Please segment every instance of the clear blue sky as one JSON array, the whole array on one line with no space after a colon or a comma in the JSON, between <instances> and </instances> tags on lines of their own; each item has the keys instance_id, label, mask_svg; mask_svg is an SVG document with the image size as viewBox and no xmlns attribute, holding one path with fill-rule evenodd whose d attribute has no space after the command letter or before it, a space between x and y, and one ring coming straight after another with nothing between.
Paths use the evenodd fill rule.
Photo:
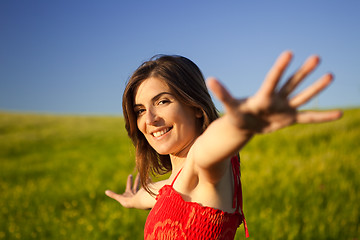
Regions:
<instances>
[{"instance_id":1,"label":"clear blue sky","mask_svg":"<svg viewBox=\"0 0 360 240\"><path fill-rule=\"evenodd\" d=\"M253 94L259 86L268 70L281 52L287 49L293 50L295 57L287 75L292 73L310 54L319 54L322 59L321 65L301 87L305 87L326 72L334 72L335 82L324 92L306 106L324 108L360 106L360 81L359 77L360 63L360 1L307 0L303 1L171 1L167 0L145 1L46 0L40 1L14 0L1 0L0 5L0 110L80 114L121 114L121 97L126 82L132 72L145 60L158 53L183 55L193 60L202 70L205 76L215 76L221 79L234 95L241 97Z\"/></svg>"}]
</instances>

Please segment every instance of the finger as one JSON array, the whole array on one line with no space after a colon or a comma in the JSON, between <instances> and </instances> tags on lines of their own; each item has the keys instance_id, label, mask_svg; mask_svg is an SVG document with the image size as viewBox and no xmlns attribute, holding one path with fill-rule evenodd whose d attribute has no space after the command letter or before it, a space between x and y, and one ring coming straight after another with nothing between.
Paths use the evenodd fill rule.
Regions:
<instances>
[{"instance_id":1,"label":"finger","mask_svg":"<svg viewBox=\"0 0 360 240\"><path fill-rule=\"evenodd\" d=\"M278 58L273 66L268 73L265 79L258 92L258 94L263 94L266 96L271 96L275 89L283 73L289 64L292 58L292 52L290 51L284 51Z\"/></svg>"},{"instance_id":2,"label":"finger","mask_svg":"<svg viewBox=\"0 0 360 240\"><path fill-rule=\"evenodd\" d=\"M289 79L280 90L279 93L281 96L286 97L293 91L296 87L308 74L314 70L319 63L320 59L318 56L310 56L298 71L292 76Z\"/></svg>"},{"instance_id":3,"label":"finger","mask_svg":"<svg viewBox=\"0 0 360 240\"><path fill-rule=\"evenodd\" d=\"M133 207L129 201L128 202L127 198L122 195L118 194L115 193L109 190L106 190L105 193L107 196L115 200L119 203L124 207L128 208L132 208Z\"/></svg>"},{"instance_id":4,"label":"finger","mask_svg":"<svg viewBox=\"0 0 360 240\"><path fill-rule=\"evenodd\" d=\"M133 193L135 193L139 190L140 184L140 174L137 174L137 175L134 182L133 187Z\"/></svg>"},{"instance_id":5,"label":"finger","mask_svg":"<svg viewBox=\"0 0 360 240\"><path fill-rule=\"evenodd\" d=\"M128 201L127 202L123 195L117 194L109 190L106 190L105 193L107 196L115 200L123 206L126 207L130 207Z\"/></svg>"},{"instance_id":6,"label":"finger","mask_svg":"<svg viewBox=\"0 0 360 240\"><path fill-rule=\"evenodd\" d=\"M333 111L319 112L308 111L300 112L297 114L296 121L298 123L318 123L336 120L339 119L342 115L342 111L336 110Z\"/></svg>"},{"instance_id":7,"label":"finger","mask_svg":"<svg viewBox=\"0 0 360 240\"><path fill-rule=\"evenodd\" d=\"M224 104L225 108L230 108L236 101L236 99L234 99L228 90L216 79L212 77L207 79L207 84L209 88L220 101Z\"/></svg>"},{"instance_id":8,"label":"finger","mask_svg":"<svg viewBox=\"0 0 360 240\"><path fill-rule=\"evenodd\" d=\"M125 192L131 192L132 184L133 180L133 176L130 174L127 179L127 182Z\"/></svg>"},{"instance_id":9,"label":"finger","mask_svg":"<svg viewBox=\"0 0 360 240\"><path fill-rule=\"evenodd\" d=\"M108 197L112 198L118 201L117 199L119 195L114 192L110 191L111 190L106 190L105 193Z\"/></svg>"},{"instance_id":10,"label":"finger","mask_svg":"<svg viewBox=\"0 0 360 240\"><path fill-rule=\"evenodd\" d=\"M321 78L309 87L300 93L290 100L289 105L295 108L296 108L306 103L320 92L326 88L332 81L333 79L333 75L331 74L326 74Z\"/></svg>"}]
</instances>

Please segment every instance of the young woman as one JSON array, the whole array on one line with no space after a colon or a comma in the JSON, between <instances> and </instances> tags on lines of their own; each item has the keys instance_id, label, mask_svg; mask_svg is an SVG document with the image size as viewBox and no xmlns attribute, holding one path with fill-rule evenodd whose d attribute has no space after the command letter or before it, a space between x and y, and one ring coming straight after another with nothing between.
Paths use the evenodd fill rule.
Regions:
<instances>
[{"instance_id":1,"label":"young woman","mask_svg":"<svg viewBox=\"0 0 360 240\"><path fill-rule=\"evenodd\" d=\"M311 56L303 65L281 88L277 89L278 83L284 71L291 61L292 53L288 51L282 53L266 77L261 87L254 96L244 99L235 99L218 80L213 78L207 79L207 85L224 106L226 112L220 118L208 92L202 73L197 66L189 59L179 56L160 56L141 65L134 73L128 83L123 96L123 108L127 131L136 148L136 164L140 175L132 184L132 177L129 176L125 193L118 194L107 190L106 194L128 208L151 209L145 225L144 239L233 239L239 224L244 223L245 231L248 236L245 218L243 214L238 152L255 134L271 132L295 123L310 123L330 121L341 117L341 111L312 112L308 111L297 112L297 108L305 103L329 85L333 78L331 74L326 74L311 86L294 97L289 97L295 88L319 63L318 56ZM151 175L165 173L171 171L169 179L157 182L150 182ZM142 188L138 189L141 181Z\"/></svg>"}]
</instances>

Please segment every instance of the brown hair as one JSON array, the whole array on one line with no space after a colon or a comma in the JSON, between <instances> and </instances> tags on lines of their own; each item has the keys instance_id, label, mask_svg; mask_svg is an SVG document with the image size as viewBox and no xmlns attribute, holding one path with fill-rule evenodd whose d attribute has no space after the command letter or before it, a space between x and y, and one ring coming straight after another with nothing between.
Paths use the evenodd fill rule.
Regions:
<instances>
[{"instance_id":1,"label":"brown hair","mask_svg":"<svg viewBox=\"0 0 360 240\"><path fill-rule=\"evenodd\" d=\"M136 90L143 81L151 77L155 77L164 81L173 92L176 98L185 105L192 107L201 111L203 116L200 119L201 133L209 126L209 124L219 116L205 84L204 78L199 68L190 60L181 56L157 55L148 61L143 63L133 74L130 78L124 91L122 104L126 130L136 149L136 165L140 175L141 183L144 189L151 194L153 194L148 185L150 182L150 174L163 174L172 170L172 168L169 155L160 155L151 147L144 136L139 130L137 126L137 118L134 109L134 102Z\"/></svg>"}]
</instances>

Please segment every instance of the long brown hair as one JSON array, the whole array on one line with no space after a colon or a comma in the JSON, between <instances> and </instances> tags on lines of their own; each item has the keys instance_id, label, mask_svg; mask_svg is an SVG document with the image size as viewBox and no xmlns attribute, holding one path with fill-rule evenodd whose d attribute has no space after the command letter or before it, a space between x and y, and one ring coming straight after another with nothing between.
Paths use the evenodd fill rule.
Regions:
<instances>
[{"instance_id":1,"label":"long brown hair","mask_svg":"<svg viewBox=\"0 0 360 240\"><path fill-rule=\"evenodd\" d=\"M157 55L148 61L143 63L133 74L130 78L124 91L122 104L126 130L134 145L136 150L136 165L140 175L141 183L144 189L151 194L154 194L149 187L150 179L150 175L168 173L172 168L169 155L160 155L151 147L144 136L139 130L137 126L137 118L134 109L134 102L136 90L143 81L151 77L155 77L164 81L173 92L176 98L185 105L192 107L202 112L202 116L200 119L201 133L205 130L213 120L219 117L218 113L208 91L202 74L199 68L190 60L181 56Z\"/></svg>"}]
</instances>

